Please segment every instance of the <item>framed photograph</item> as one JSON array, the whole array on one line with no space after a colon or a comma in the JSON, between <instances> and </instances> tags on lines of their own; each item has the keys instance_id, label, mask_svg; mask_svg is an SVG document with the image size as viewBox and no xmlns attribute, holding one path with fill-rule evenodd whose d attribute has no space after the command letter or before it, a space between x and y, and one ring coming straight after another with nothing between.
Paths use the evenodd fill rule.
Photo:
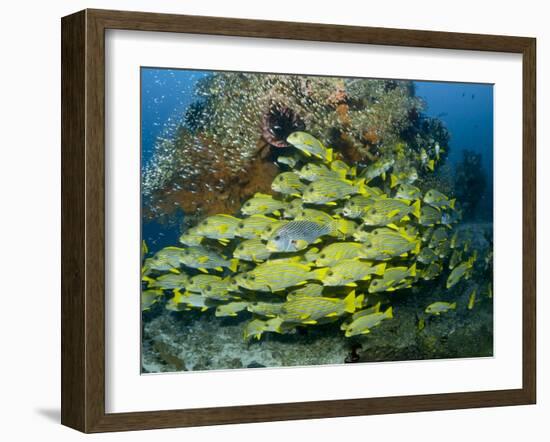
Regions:
<instances>
[{"instance_id":1,"label":"framed photograph","mask_svg":"<svg viewBox=\"0 0 550 442\"><path fill-rule=\"evenodd\" d=\"M62 423L84 433L529 404L536 399L535 290L536 277L535 38L96 10L87 10L62 18Z\"/></svg>"}]
</instances>

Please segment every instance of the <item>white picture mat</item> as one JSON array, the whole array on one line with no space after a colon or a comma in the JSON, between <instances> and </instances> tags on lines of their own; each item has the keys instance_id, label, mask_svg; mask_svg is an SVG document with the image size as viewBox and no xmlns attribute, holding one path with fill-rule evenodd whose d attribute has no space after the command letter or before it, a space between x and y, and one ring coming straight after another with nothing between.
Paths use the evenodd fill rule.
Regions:
<instances>
[{"instance_id":1,"label":"white picture mat","mask_svg":"<svg viewBox=\"0 0 550 442\"><path fill-rule=\"evenodd\" d=\"M107 413L272 403L521 388L522 318L522 178L521 174L522 154L522 71L520 55L483 52L421 49L294 41L109 30L106 34L106 376L106 409ZM140 97L140 66L176 68L267 72L494 83L494 165L495 213L494 238L495 300L494 357L490 358L376 363L284 368L249 369L140 375Z\"/></svg>"}]
</instances>

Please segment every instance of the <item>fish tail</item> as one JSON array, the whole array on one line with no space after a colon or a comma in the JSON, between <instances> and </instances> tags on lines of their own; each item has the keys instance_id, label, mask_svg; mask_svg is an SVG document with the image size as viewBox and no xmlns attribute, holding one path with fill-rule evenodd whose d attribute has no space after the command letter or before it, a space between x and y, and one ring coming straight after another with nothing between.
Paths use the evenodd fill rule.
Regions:
<instances>
[{"instance_id":1,"label":"fish tail","mask_svg":"<svg viewBox=\"0 0 550 442\"><path fill-rule=\"evenodd\" d=\"M375 274L380 276L384 275L384 274L386 267L386 263L381 263L376 266Z\"/></svg>"},{"instance_id":2,"label":"fish tail","mask_svg":"<svg viewBox=\"0 0 550 442\"><path fill-rule=\"evenodd\" d=\"M390 177L390 188L394 188L398 183L398 181L397 177L393 174L391 174Z\"/></svg>"},{"instance_id":3,"label":"fish tail","mask_svg":"<svg viewBox=\"0 0 550 442\"><path fill-rule=\"evenodd\" d=\"M434 169L435 163L433 159L428 162L427 166L430 171L434 171Z\"/></svg>"},{"instance_id":4,"label":"fish tail","mask_svg":"<svg viewBox=\"0 0 550 442\"><path fill-rule=\"evenodd\" d=\"M416 243L415 247L412 253L416 255L418 255L420 253L421 247L421 240L417 240Z\"/></svg>"},{"instance_id":5,"label":"fish tail","mask_svg":"<svg viewBox=\"0 0 550 442\"><path fill-rule=\"evenodd\" d=\"M239 261L238 259L231 259L230 262L229 268L232 272L236 272L238 267Z\"/></svg>"},{"instance_id":6,"label":"fish tail","mask_svg":"<svg viewBox=\"0 0 550 442\"><path fill-rule=\"evenodd\" d=\"M359 194L364 195L368 193L367 187L366 183L367 183L366 179L362 178L363 179L358 179L355 183L356 187L357 185L357 190Z\"/></svg>"},{"instance_id":7,"label":"fish tail","mask_svg":"<svg viewBox=\"0 0 550 442\"><path fill-rule=\"evenodd\" d=\"M362 307L365 296L363 293L355 298L355 307L356 309L360 309Z\"/></svg>"},{"instance_id":8,"label":"fish tail","mask_svg":"<svg viewBox=\"0 0 550 442\"><path fill-rule=\"evenodd\" d=\"M415 275L416 277L416 262L410 267L409 272L409 274L414 277Z\"/></svg>"},{"instance_id":9,"label":"fish tail","mask_svg":"<svg viewBox=\"0 0 550 442\"><path fill-rule=\"evenodd\" d=\"M393 317L393 309L391 305L384 313L384 315L387 317L385 318L392 319Z\"/></svg>"},{"instance_id":10,"label":"fish tail","mask_svg":"<svg viewBox=\"0 0 550 442\"><path fill-rule=\"evenodd\" d=\"M310 276L312 280L313 279L323 281L327 274L330 269L327 267L323 268L316 269L310 272Z\"/></svg>"},{"instance_id":11,"label":"fish tail","mask_svg":"<svg viewBox=\"0 0 550 442\"><path fill-rule=\"evenodd\" d=\"M328 148L327 151L327 160L329 163L333 161L333 150L332 148Z\"/></svg>"},{"instance_id":12,"label":"fish tail","mask_svg":"<svg viewBox=\"0 0 550 442\"><path fill-rule=\"evenodd\" d=\"M420 219L421 213L421 202L420 200L416 200L415 203L412 204L413 209L412 214L418 219Z\"/></svg>"},{"instance_id":13,"label":"fish tail","mask_svg":"<svg viewBox=\"0 0 550 442\"><path fill-rule=\"evenodd\" d=\"M453 210L455 207L456 199L454 198L450 200L450 206Z\"/></svg>"},{"instance_id":14,"label":"fish tail","mask_svg":"<svg viewBox=\"0 0 550 442\"><path fill-rule=\"evenodd\" d=\"M454 303L450 304L450 309L456 309L457 304L455 303L457 302L452 302Z\"/></svg>"},{"instance_id":15,"label":"fish tail","mask_svg":"<svg viewBox=\"0 0 550 442\"><path fill-rule=\"evenodd\" d=\"M356 308L356 305L355 290L352 290L346 297L344 300L345 311L349 313L354 313Z\"/></svg>"}]
</instances>

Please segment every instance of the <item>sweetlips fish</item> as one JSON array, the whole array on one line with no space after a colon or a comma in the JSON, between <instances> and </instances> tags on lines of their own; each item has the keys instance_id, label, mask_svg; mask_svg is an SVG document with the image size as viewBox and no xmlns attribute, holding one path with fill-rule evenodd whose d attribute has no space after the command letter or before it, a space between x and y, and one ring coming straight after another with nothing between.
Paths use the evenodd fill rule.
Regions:
<instances>
[{"instance_id":1,"label":"sweetlips fish","mask_svg":"<svg viewBox=\"0 0 550 442\"><path fill-rule=\"evenodd\" d=\"M344 286L355 287L357 281L366 281L371 279L372 275L383 275L386 267L386 263L376 264L372 262L362 261L355 259L344 259L328 269L325 276L320 279L324 286Z\"/></svg>"},{"instance_id":2,"label":"sweetlips fish","mask_svg":"<svg viewBox=\"0 0 550 442\"><path fill-rule=\"evenodd\" d=\"M266 241L270 239L274 232L285 225L289 223L289 221L287 220L279 220L275 223L273 223L269 225L261 232L259 236L262 240Z\"/></svg>"},{"instance_id":3,"label":"sweetlips fish","mask_svg":"<svg viewBox=\"0 0 550 442\"><path fill-rule=\"evenodd\" d=\"M217 306L215 312L215 317L234 317L238 315L238 313L246 309L249 302L237 301L236 302L232 302L225 304Z\"/></svg>"},{"instance_id":4,"label":"sweetlips fish","mask_svg":"<svg viewBox=\"0 0 550 442\"><path fill-rule=\"evenodd\" d=\"M312 221L300 220L302 221L291 221L280 227L274 230L267 243L267 249L272 252L294 252L305 249L308 245L314 242L324 235L327 235L333 231L333 224L322 224Z\"/></svg>"},{"instance_id":5,"label":"sweetlips fish","mask_svg":"<svg viewBox=\"0 0 550 442\"><path fill-rule=\"evenodd\" d=\"M348 175L351 179L352 178L356 176L356 167L351 167L347 165L344 161L340 160L334 160L330 165L330 169L335 172L343 178L347 177Z\"/></svg>"},{"instance_id":6,"label":"sweetlips fish","mask_svg":"<svg viewBox=\"0 0 550 442\"><path fill-rule=\"evenodd\" d=\"M333 158L333 150L324 146L320 141L306 132L298 131L292 133L287 137L286 141L304 153L307 157L314 156L330 163Z\"/></svg>"},{"instance_id":7,"label":"sweetlips fish","mask_svg":"<svg viewBox=\"0 0 550 442\"><path fill-rule=\"evenodd\" d=\"M291 300L303 296L311 297L322 296L324 288L322 284L315 282L311 282L298 288L293 290L288 293L286 299L290 301Z\"/></svg>"},{"instance_id":8,"label":"sweetlips fish","mask_svg":"<svg viewBox=\"0 0 550 442\"><path fill-rule=\"evenodd\" d=\"M425 195L423 201L428 204L434 207L439 208L449 208L454 209L455 205L455 199L449 199L447 196L435 189L430 189Z\"/></svg>"},{"instance_id":9,"label":"sweetlips fish","mask_svg":"<svg viewBox=\"0 0 550 442\"><path fill-rule=\"evenodd\" d=\"M379 301L378 303L367 308L359 310L352 314L350 318L349 318L341 324L340 329L341 330L345 331L349 326L352 322L360 318L360 317L380 312L381 302ZM363 300L363 304L366 305L369 300L368 298Z\"/></svg>"},{"instance_id":10,"label":"sweetlips fish","mask_svg":"<svg viewBox=\"0 0 550 442\"><path fill-rule=\"evenodd\" d=\"M279 302L275 303L263 302L253 302L247 304L247 310L250 312L264 317L271 318L275 317L281 314L284 303Z\"/></svg>"},{"instance_id":11,"label":"sweetlips fish","mask_svg":"<svg viewBox=\"0 0 550 442\"><path fill-rule=\"evenodd\" d=\"M231 239L235 238L235 232L240 221L238 218L224 214L216 214L218 215L209 216L198 224L195 229L196 234L212 239L216 239L223 243L227 243Z\"/></svg>"},{"instance_id":12,"label":"sweetlips fish","mask_svg":"<svg viewBox=\"0 0 550 442\"><path fill-rule=\"evenodd\" d=\"M245 340L252 338L259 340L264 332L272 332L283 333L284 331L282 324L283 320L278 317L267 320L254 319L246 324L243 334Z\"/></svg>"},{"instance_id":13,"label":"sweetlips fish","mask_svg":"<svg viewBox=\"0 0 550 442\"><path fill-rule=\"evenodd\" d=\"M436 253L439 258L445 258L451 253L450 242L448 241L443 241L438 243L438 245L434 248L434 252Z\"/></svg>"},{"instance_id":14,"label":"sweetlips fish","mask_svg":"<svg viewBox=\"0 0 550 442\"><path fill-rule=\"evenodd\" d=\"M201 311L205 311L209 308L214 306L214 303L206 298L199 294L187 292L183 293L177 289L173 289L174 296L166 303L165 308L168 310L175 311L190 310L194 308L200 309Z\"/></svg>"},{"instance_id":15,"label":"sweetlips fish","mask_svg":"<svg viewBox=\"0 0 550 442\"><path fill-rule=\"evenodd\" d=\"M273 214L277 216L281 215L281 211L287 207L287 203L283 201L276 200L270 195L260 193L256 193L252 198L245 202L241 208L241 212L245 215L264 214Z\"/></svg>"},{"instance_id":16,"label":"sweetlips fish","mask_svg":"<svg viewBox=\"0 0 550 442\"><path fill-rule=\"evenodd\" d=\"M379 325L384 320L393 318L393 311L391 306L384 312L375 312L368 314L359 316L348 325L345 330L345 336L350 337L355 336L361 334L368 334L372 328Z\"/></svg>"},{"instance_id":17,"label":"sweetlips fish","mask_svg":"<svg viewBox=\"0 0 550 442\"><path fill-rule=\"evenodd\" d=\"M421 277L425 280L432 280L436 278L442 272L443 268L441 264L437 262L431 262L426 268L422 270L421 275Z\"/></svg>"},{"instance_id":18,"label":"sweetlips fish","mask_svg":"<svg viewBox=\"0 0 550 442\"><path fill-rule=\"evenodd\" d=\"M278 156L276 161L281 164L287 165L291 168L295 168L296 165L301 161L302 157L301 153L298 152L294 153L296 154L283 156L283 155Z\"/></svg>"},{"instance_id":19,"label":"sweetlips fish","mask_svg":"<svg viewBox=\"0 0 550 442\"><path fill-rule=\"evenodd\" d=\"M364 181L362 180L353 181L336 178L328 178L321 178L309 184L305 189L303 193L303 202L313 204L323 204L336 205L335 201L346 198L351 195L362 193L365 191Z\"/></svg>"},{"instance_id":20,"label":"sweetlips fish","mask_svg":"<svg viewBox=\"0 0 550 442\"><path fill-rule=\"evenodd\" d=\"M288 203L288 204L284 211L283 217L286 219L292 219L296 217L297 215L303 211L303 202L301 198L296 198L292 200Z\"/></svg>"},{"instance_id":21,"label":"sweetlips fish","mask_svg":"<svg viewBox=\"0 0 550 442\"><path fill-rule=\"evenodd\" d=\"M426 313L430 314L439 315L442 313L447 312L447 311L456 309L456 302L451 303L439 301L440 302L435 302L426 307L425 312Z\"/></svg>"},{"instance_id":22,"label":"sweetlips fish","mask_svg":"<svg viewBox=\"0 0 550 442\"><path fill-rule=\"evenodd\" d=\"M166 290L178 288L186 288L190 281L190 279L188 275L183 272L179 274L170 273L161 275L156 278L149 278L148 288L156 288Z\"/></svg>"},{"instance_id":23,"label":"sweetlips fish","mask_svg":"<svg viewBox=\"0 0 550 442\"><path fill-rule=\"evenodd\" d=\"M318 267L322 267L333 266L342 260L346 259L361 258L364 256L364 245L356 242L336 242L326 246L316 255L315 264Z\"/></svg>"},{"instance_id":24,"label":"sweetlips fish","mask_svg":"<svg viewBox=\"0 0 550 442\"><path fill-rule=\"evenodd\" d=\"M157 252L154 256L145 260L142 273L147 275L151 270L158 271L169 271L175 273L180 273L179 267L182 263L181 258L186 249L169 246L171 247L166 247Z\"/></svg>"},{"instance_id":25,"label":"sweetlips fish","mask_svg":"<svg viewBox=\"0 0 550 442\"><path fill-rule=\"evenodd\" d=\"M400 184L396 191L395 198L412 201L417 200L421 200L422 196L421 190L417 187L409 184Z\"/></svg>"},{"instance_id":26,"label":"sweetlips fish","mask_svg":"<svg viewBox=\"0 0 550 442\"><path fill-rule=\"evenodd\" d=\"M412 168L411 169L403 171L399 173L394 173L390 174L390 188L393 188L398 185L407 185L405 186L412 185L418 178L418 174L416 169Z\"/></svg>"},{"instance_id":27,"label":"sweetlips fish","mask_svg":"<svg viewBox=\"0 0 550 442\"><path fill-rule=\"evenodd\" d=\"M233 271L236 271L238 260L228 260L212 250L210 250L200 246L195 246L193 247L189 247L183 250L180 257L180 262L186 266L191 268L195 268L205 273L208 273L208 269L213 269L218 271L222 271L224 267L228 268Z\"/></svg>"},{"instance_id":28,"label":"sweetlips fish","mask_svg":"<svg viewBox=\"0 0 550 442\"><path fill-rule=\"evenodd\" d=\"M409 235L407 231L402 228L395 230L384 227L375 229L367 235L363 243L366 250L364 253L366 259L385 260L394 257L405 257L410 253L417 254L420 252L421 240L414 236Z\"/></svg>"},{"instance_id":29,"label":"sweetlips fish","mask_svg":"<svg viewBox=\"0 0 550 442\"><path fill-rule=\"evenodd\" d=\"M449 263L449 269L452 270L461 262L462 258L462 251L457 249L454 249L451 255Z\"/></svg>"},{"instance_id":30,"label":"sweetlips fish","mask_svg":"<svg viewBox=\"0 0 550 442\"><path fill-rule=\"evenodd\" d=\"M365 225L376 226L393 226L397 223L410 220L409 214L411 214L418 218L420 217L420 201L418 200L411 205L409 201L391 198L389 198L376 200L370 208L362 215L362 219Z\"/></svg>"},{"instance_id":31,"label":"sweetlips fish","mask_svg":"<svg viewBox=\"0 0 550 442\"><path fill-rule=\"evenodd\" d=\"M222 278L219 276L207 274L199 274L191 277L185 287L187 291L192 292L199 293L203 293L207 285L215 284L216 283L222 281Z\"/></svg>"},{"instance_id":32,"label":"sweetlips fish","mask_svg":"<svg viewBox=\"0 0 550 442\"><path fill-rule=\"evenodd\" d=\"M370 293L376 293L386 291L393 291L405 288L409 288L416 277L416 263L409 268L405 267L396 267L386 268L382 278L372 280L367 291Z\"/></svg>"},{"instance_id":33,"label":"sweetlips fish","mask_svg":"<svg viewBox=\"0 0 550 442\"><path fill-rule=\"evenodd\" d=\"M358 195L352 197L345 202L342 212L343 215L349 218L356 219L360 218L374 203L375 200L370 196L362 195Z\"/></svg>"},{"instance_id":34,"label":"sweetlips fish","mask_svg":"<svg viewBox=\"0 0 550 442\"><path fill-rule=\"evenodd\" d=\"M422 166L431 171L433 171L435 166L435 162L433 159L429 159L426 149L422 148L420 154L420 159Z\"/></svg>"},{"instance_id":35,"label":"sweetlips fish","mask_svg":"<svg viewBox=\"0 0 550 442\"><path fill-rule=\"evenodd\" d=\"M200 245L204 238L205 237L197 233L197 227L194 227L189 229L179 237L179 242L185 245L190 246L196 246Z\"/></svg>"},{"instance_id":36,"label":"sweetlips fish","mask_svg":"<svg viewBox=\"0 0 550 442\"><path fill-rule=\"evenodd\" d=\"M417 257L417 261L421 263L426 265L430 264L438 259L437 255L431 248L427 247L423 247Z\"/></svg>"},{"instance_id":37,"label":"sweetlips fish","mask_svg":"<svg viewBox=\"0 0 550 442\"><path fill-rule=\"evenodd\" d=\"M259 238L254 238L243 241L236 247L233 253L234 258L247 261L260 262L264 261L270 257L271 253L267 248L265 243Z\"/></svg>"},{"instance_id":38,"label":"sweetlips fish","mask_svg":"<svg viewBox=\"0 0 550 442\"><path fill-rule=\"evenodd\" d=\"M278 222L278 220L261 214L257 214L241 219L239 222L235 231L235 236L247 239L257 238L266 228L267 226L272 225Z\"/></svg>"},{"instance_id":39,"label":"sweetlips fish","mask_svg":"<svg viewBox=\"0 0 550 442\"><path fill-rule=\"evenodd\" d=\"M357 305L361 306L362 298L356 299L355 292L351 291L344 299L323 297L318 296L314 297L301 296L285 302L282 307L281 319L285 322L295 322L303 324L317 324L320 319L342 316L345 313L353 313Z\"/></svg>"},{"instance_id":40,"label":"sweetlips fish","mask_svg":"<svg viewBox=\"0 0 550 442\"><path fill-rule=\"evenodd\" d=\"M355 221L347 219L341 218L336 220L335 229L331 234L331 236L334 236L340 239L345 239L352 238L359 226Z\"/></svg>"},{"instance_id":41,"label":"sweetlips fish","mask_svg":"<svg viewBox=\"0 0 550 442\"><path fill-rule=\"evenodd\" d=\"M146 311L150 309L163 295L163 290L159 289L150 289L148 290L143 290L141 293L141 311Z\"/></svg>"},{"instance_id":42,"label":"sweetlips fish","mask_svg":"<svg viewBox=\"0 0 550 442\"><path fill-rule=\"evenodd\" d=\"M454 210L448 210L444 212L441 216L441 223L447 226L451 226L450 225L458 222L461 218L461 212L455 208Z\"/></svg>"},{"instance_id":43,"label":"sweetlips fish","mask_svg":"<svg viewBox=\"0 0 550 442\"><path fill-rule=\"evenodd\" d=\"M296 173L292 172L283 172L276 176L271 186L272 190L281 193L285 195L290 195L299 197L302 193L305 188L305 184L301 182L299 177Z\"/></svg>"},{"instance_id":44,"label":"sweetlips fish","mask_svg":"<svg viewBox=\"0 0 550 442\"><path fill-rule=\"evenodd\" d=\"M317 181L319 179L323 178L342 179L346 177L337 171L330 169L324 164L306 163L300 170L296 172L300 179L311 182Z\"/></svg>"},{"instance_id":45,"label":"sweetlips fish","mask_svg":"<svg viewBox=\"0 0 550 442\"><path fill-rule=\"evenodd\" d=\"M428 205L423 205L421 208L419 220L419 224L423 226L433 226L441 223L442 215L439 209Z\"/></svg>"},{"instance_id":46,"label":"sweetlips fish","mask_svg":"<svg viewBox=\"0 0 550 442\"><path fill-rule=\"evenodd\" d=\"M449 275L446 285L447 288L451 288L455 285L464 277L468 278L471 273L475 261L475 257L473 256L466 261L461 263L454 268Z\"/></svg>"},{"instance_id":47,"label":"sweetlips fish","mask_svg":"<svg viewBox=\"0 0 550 442\"><path fill-rule=\"evenodd\" d=\"M371 164L358 175L362 178L364 178L367 183L372 180L380 176L382 177L382 181L386 179L386 173L394 166L395 160L391 158L385 159L380 159Z\"/></svg>"},{"instance_id":48,"label":"sweetlips fish","mask_svg":"<svg viewBox=\"0 0 550 442\"><path fill-rule=\"evenodd\" d=\"M229 286L233 280L227 278L219 280L213 281L204 285L201 289L200 293L207 298L222 301L232 299L236 299L239 297L229 293Z\"/></svg>"},{"instance_id":49,"label":"sweetlips fish","mask_svg":"<svg viewBox=\"0 0 550 442\"><path fill-rule=\"evenodd\" d=\"M434 248L438 246L441 242L447 242L448 240L448 235L447 230L443 227L439 227L434 230L432 234L428 245L430 248Z\"/></svg>"},{"instance_id":50,"label":"sweetlips fish","mask_svg":"<svg viewBox=\"0 0 550 442\"><path fill-rule=\"evenodd\" d=\"M237 274L234 279L238 285L248 290L266 292L275 292L283 290L289 287L305 284L308 280L318 280L326 273L326 269L311 270L311 266L302 263L292 262L286 262L269 261L260 264L252 270L243 274Z\"/></svg>"},{"instance_id":51,"label":"sweetlips fish","mask_svg":"<svg viewBox=\"0 0 550 442\"><path fill-rule=\"evenodd\" d=\"M467 306L468 310L472 310L474 308L476 301L477 290L477 286L474 286L470 292L469 297L468 305Z\"/></svg>"}]
</instances>

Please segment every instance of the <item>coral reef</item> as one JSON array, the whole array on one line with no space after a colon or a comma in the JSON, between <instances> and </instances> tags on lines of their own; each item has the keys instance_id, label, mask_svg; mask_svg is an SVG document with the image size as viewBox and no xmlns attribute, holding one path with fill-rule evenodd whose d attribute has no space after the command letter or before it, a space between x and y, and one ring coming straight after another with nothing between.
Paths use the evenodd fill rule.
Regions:
<instances>
[{"instance_id":1,"label":"coral reef","mask_svg":"<svg viewBox=\"0 0 550 442\"><path fill-rule=\"evenodd\" d=\"M415 97L412 82L406 81L244 73L216 72L200 81L197 89L200 100L193 103L183 117L181 126L174 137L162 140L157 144L152 161L144 167L142 192L147 200L144 216L149 219L172 213L178 207L187 214L200 217L219 212L233 213L237 211L241 200L250 196L255 191L267 191L276 172L269 161L288 154L286 136L292 131L305 130L316 135L323 143L331 145L345 161L366 165L382 158L395 158L395 173L425 173L427 160L439 157L435 146L442 146L441 156L447 148L448 137L443 127L435 120L427 119L421 115L422 101ZM243 176L253 177L253 186L243 183ZM428 157L421 157L422 149Z\"/></svg>"}]
</instances>

